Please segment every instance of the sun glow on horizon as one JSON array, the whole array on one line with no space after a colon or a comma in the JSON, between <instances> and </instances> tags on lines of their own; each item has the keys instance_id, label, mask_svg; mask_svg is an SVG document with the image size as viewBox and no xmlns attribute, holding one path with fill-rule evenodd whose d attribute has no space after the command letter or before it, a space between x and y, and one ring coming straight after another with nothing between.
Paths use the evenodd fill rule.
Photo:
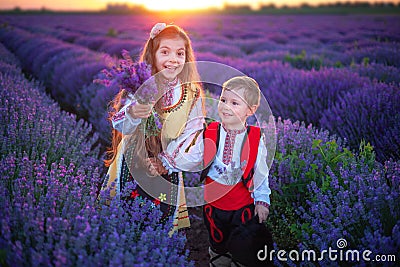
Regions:
<instances>
[{"instance_id":1,"label":"sun glow on horizon","mask_svg":"<svg viewBox=\"0 0 400 267\"><path fill-rule=\"evenodd\" d=\"M149 1L144 1L143 3L144 7L150 10L157 11L181 10L194 10L210 8L210 7L217 8L222 8L223 6L222 1L208 0L195 1L181 0L151 0ZM137 4L140 1L135 0L130 1Z\"/></svg>"},{"instance_id":2,"label":"sun glow on horizon","mask_svg":"<svg viewBox=\"0 0 400 267\"><path fill-rule=\"evenodd\" d=\"M201 0L197 1L181 0L70 0L68 1L62 0L3 0L0 3L0 10L4 10L18 8L26 10L46 9L58 11L91 10L96 11L105 10L109 4L126 4L143 7L148 10L153 11L173 11L196 10L207 9L212 8L223 9L225 5L245 5L250 7L253 9L257 9L263 5L273 4L277 7L286 6L297 6L302 3L306 3L313 6L314 5L340 2L343 3L348 2L355 3L359 2L380 3L384 2L389 3L399 4L400 0L259 0L253 1L247 0Z\"/></svg>"},{"instance_id":3,"label":"sun glow on horizon","mask_svg":"<svg viewBox=\"0 0 400 267\"><path fill-rule=\"evenodd\" d=\"M398 4L400 0L273 0L259 0L255 1L243 0L202 0L198 1L178 0L128 0L129 2L136 5L140 5L151 11L197 10L204 9L214 8L223 9L225 5L244 5L248 6L253 9L257 9L264 5L268 5L272 4L277 7L288 6L298 6L302 4L306 3L312 6L315 6L319 4L331 4L340 2L343 3L347 2L351 3L364 2L374 3L387 2L397 3ZM119 2L121 1L126 3L126 0L113 0ZM110 1L108 0L102 0L105 1Z\"/></svg>"}]
</instances>

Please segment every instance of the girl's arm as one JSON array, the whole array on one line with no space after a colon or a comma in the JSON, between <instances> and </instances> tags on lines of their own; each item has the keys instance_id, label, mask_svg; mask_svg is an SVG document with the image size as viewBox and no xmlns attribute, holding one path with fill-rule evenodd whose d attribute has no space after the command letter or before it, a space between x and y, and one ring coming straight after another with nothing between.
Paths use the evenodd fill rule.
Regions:
<instances>
[{"instance_id":1,"label":"girl's arm","mask_svg":"<svg viewBox=\"0 0 400 267\"><path fill-rule=\"evenodd\" d=\"M202 98L198 98L189 115L184 129L180 136L170 142L163 152L158 156L164 166L169 172L190 171L194 172L200 170L203 162L203 130L205 122L202 105Z\"/></svg>"},{"instance_id":2,"label":"girl's arm","mask_svg":"<svg viewBox=\"0 0 400 267\"><path fill-rule=\"evenodd\" d=\"M113 128L125 135L132 134L140 123L142 118L147 118L151 113L152 104L144 105L137 103L133 95L128 94L125 105L111 118Z\"/></svg>"},{"instance_id":3,"label":"girl's arm","mask_svg":"<svg viewBox=\"0 0 400 267\"><path fill-rule=\"evenodd\" d=\"M184 138L178 138L170 142L167 147L163 152L159 154L159 158L169 173L175 172L186 171L195 172L201 170L203 163L203 129L198 131L194 132Z\"/></svg>"},{"instance_id":4,"label":"girl's arm","mask_svg":"<svg viewBox=\"0 0 400 267\"><path fill-rule=\"evenodd\" d=\"M259 204L269 206L270 202L270 196L271 192L268 179L269 173L269 169L267 165L267 150L264 139L264 136L261 137L259 145L257 158L256 163L254 168L255 170L253 177L254 189L252 196L254 199L255 204Z\"/></svg>"}]
</instances>

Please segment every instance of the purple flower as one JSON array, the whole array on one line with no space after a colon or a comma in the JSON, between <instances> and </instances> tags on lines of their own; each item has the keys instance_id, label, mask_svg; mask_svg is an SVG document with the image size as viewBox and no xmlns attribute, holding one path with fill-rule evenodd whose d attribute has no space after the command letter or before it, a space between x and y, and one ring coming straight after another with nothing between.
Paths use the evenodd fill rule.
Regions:
<instances>
[{"instance_id":1,"label":"purple flower","mask_svg":"<svg viewBox=\"0 0 400 267\"><path fill-rule=\"evenodd\" d=\"M60 110L59 106L44 93L44 89L26 79L20 74L0 72L0 84L3 89L0 94L2 146L0 160L0 207L2 214L0 221L0 250L4 252L3 263L8 266L102 266L107 265L130 266L142 266L144 262L151 266L170 264L178 266L193 266L193 262L187 261L188 253L185 249L185 237L180 234L169 235L171 221L164 225L158 223L162 212L156 208L151 208L151 201L138 200L129 202L117 199L112 200L110 207L97 201L99 186L102 182L102 166L96 146L97 134L93 135L91 127L81 120L77 121L75 116Z\"/></svg>"},{"instance_id":2,"label":"purple flower","mask_svg":"<svg viewBox=\"0 0 400 267\"><path fill-rule=\"evenodd\" d=\"M105 69L102 71L105 76L103 79L100 78L93 81L102 84L108 87L114 86L118 86L121 90L125 90L132 94L134 94L137 100L141 103L148 103L155 100L155 96L158 94L158 89L154 79L151 74L151 66L143 62L135 62L134 63L127 50L122 50L122 59L118 60L116 64L109 69Z\"/></svg>"}]
</instances>

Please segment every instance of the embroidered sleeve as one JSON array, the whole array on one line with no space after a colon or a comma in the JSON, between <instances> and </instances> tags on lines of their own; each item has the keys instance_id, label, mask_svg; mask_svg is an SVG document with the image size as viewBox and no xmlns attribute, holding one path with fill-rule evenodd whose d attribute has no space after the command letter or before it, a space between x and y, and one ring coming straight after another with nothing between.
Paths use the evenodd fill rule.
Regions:
<instances>
[{"instance_id":1,"label":"embroidered sleeve","mask_svg":"<svg viewBox=\"0 0 400 267\"><path fill-rule=\"evenodd\" d=\"M269 178L269 169L267 165L267 149L265 143L264 137L262 137L259 144L258 153L256 163L254 169L253 181L254 185L254 192L252 193L255 203L259 201L267 203L269 206L270 202L270 198L271 190L270 191L268 176Z\"/></svg>"},{"instance_id":2,"label":"embroidered sleeve","mask_svg":"<svg viewBox=\"0 0 400 267\"><path fill-rule=\"evenodd\" d=\"M134 132L136 128L140 123L142 119L136 119L129 115L130 114L126 111L130 106L135 104L136 102L133 96L129 94L125 104L111 119L113 128L126 135Z\"/></svg>"},{"instance_id":3,"label":"embroidered sleeve","mask_svg":"<svg viewBox=\"0 0 400 267\"><path fill-rule=\"evenodd\" d=\"M185 138L178 138L170 142L165 150L159 154L159 158L163 163L164 167L171 172L180 171L186 171L195 172L201 170L203 159L203 146L202 131L198 131L193 133Z\"/></svg>"},{"instance_id":4,"label":"embroidered sleeve","mask_svg":"<svg viewBox=\"0 0 400 267\"><path fill-rule=\"evenodd\" d=\"M265 207L269 208L269 204L267 202L261 201L255 201L255 205L261 205Z\"/></svg>"},{"instance_id":5,"label":"embroidered sleeve","mask_svg":"<svg viewBox=\"0 0 400 267\"><path fill-rule=\"evenodd\" d=\"M112 122L115 123L117 123L122 120L125 119L125 110L121 110L115 114L114 115L112 118Z\"/></svg>"},{"instance_id":6,"label":"embroidered sleeve","mask_svg":"<svg viewBox=\"0 0 400 267\"><path fill-rule=\"evenodd\" d=\"M202 101L199 97L195 103L193 108L190 113L184 129L180 136L170 142L163 152L159 156L164 166L169 172L188 171L195 172L201 170L203 159L203 142L202 138L203 134L203 128L205 120L202 111Z\"/></svg>"}]
</instances>

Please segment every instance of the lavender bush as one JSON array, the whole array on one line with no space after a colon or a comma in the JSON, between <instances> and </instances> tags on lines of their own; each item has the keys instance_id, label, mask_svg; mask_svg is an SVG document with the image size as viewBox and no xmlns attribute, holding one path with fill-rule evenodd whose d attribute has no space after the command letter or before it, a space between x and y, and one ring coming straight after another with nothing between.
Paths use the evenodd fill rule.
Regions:
<instances>
[{"instance_id":1,"label":"lavender bush","mask_svg":"<svg viewBox=\"0 0 400 267\"><path fill-rule=\"evenodd\" d=\"M371 63L380 63L389 66L400 67L400 47L398 43L379 43L378 45L368 46L363 49L359 49L357 46L355 49L348 51L349 56L355 60L358 64L366 59Z\"/></svg>"},{"instance_id":2,"label":"lavender bush","mask_svg":"<svg viewBox=\"0 0 400 267\"><path fill-rule=\"evenodd\" d=\"M78 115L88 119L87 120L93 124L96 130L99 134L101 139L107 143L111 143L111 130L112 128L110 123L108 120L108 113L107 111L109 107L108 104L120 90L117 86L113 87L106 87L105 85L96 83L89 84L91 85L84 86L77 97L77 103L81 103L77 108ZM98 79L104 78L102 73L93 78Z\"/></svg>"},{"instance_id":3,"label":"lavender bush","mask_svg":"<svg viewBox=\"0 0 400 267\"><path fill-rule=\"evenodd\" d=\"M105 67L106 59L103 55L94 53L81 47L64 43L56 39L47 37L45 38L34 38L34 35L19 29L2 29L0 36L0 40L7 40L8 49L15 51L18 58L23 59L23 68L27 71L41 80L45 85L49 87L52 96L66 109L70 111L75 111L77 93L83 86L92 82L93 76Z\"/></svg>"},{"instance_id":4,"label":"lavender bush","mask_svg":"<svg viewBox=\"0 0 400 267\"><path fill-rule=\"evenodd\" d=\"M98 151L92 148L97 136L90 137L90 127L81 121L76 122L75 117L61 111L54 101L45 95L43 88L33 82L27 81L22 75L12 76L7 73L0 73L2 138L0 164L0 206L2 213L0 220L0 261L2 265L9 266L152 266L168 264L176 266L193 266L192 262L187 262L188 252L184 251L185 237L180 234L169 235L171 221L164 225L158 223L161 216L160 210L153 207L151 202L140 200L122 200L115 198L109 205L105 205L104 201L108 192L98 198L98 188L102 181L102 165L98 158ZM129 195L134 186L128 186L123 195Z\"/></svg>"},{"instance_id":5,"label":"lavender bush","mask_svg":"<svg viewBox=\"0 0 400 267\"><path fill-rule=\"evenodd\" d=\"M361 251L368 249L373 252L371 258L376 255L395 255L398 260L400 256L400 212L398 205L400 198L400 166L399 162L387 161L384 165L376 166L372 172L363 162L350 161L348 168L340 168L338 172L329 171L329 185L322 189L314 183L309 184L309 192L313 195L312 199L308 200L305 208L301 207L298 213L304 220L310 222L308 231L303 231L304 237L302 242L304 247L326 249L330 246L335 248L337 239L344 238L348 243L347 249L357 249Z\"/></svg>"},{"instance_id":6,"label":"lavender bush","mask_svg":"<svg viewBox=\"0 0 400 267\"><path fill-rule=\"evenodd\" d=\"M270 186L272 191L270 216L268 220L268 223L273 232L275 241L279 247L287 249L296 248L301 239L301 224L295 209L303 204L311 197L307 192L307 185L313 181L320 186L324 183L324 175L327 166L332 165L334 167L342 162L345 156L350 153L344 147L341 140L329 135L328 131L319 131L311 126L306 127L304 123L297 122L293 123L287 119L283 121L279 118L276 124L277 138L277 144L275 157L270 172ZM316 153L320 149L326 152L331 151L329 158L324 158L321 153ZM336 162L331 159L337 157Z\"/></svg>"},{"instance_id":7,"label":"lavender bush","mask_svg":"<svg viewBox=\"0 0 400 267\"><path fill-rule=\"evenodd\" d=\"M353 147L357 147L362 140L369 142L374 146L377 155L377 159L382 162L391 158L396 159L400 159L400 100L399 87L382 83L374 83L353 91L341 96L337 103L322 113L321 120L321 126L347 139L349 144Z\"/></svg>"},{"instance_id":8,"label":"lavender bush","mask_svg":"<svg viewBox=\"0 0 400 267\"><path fill-rule=\"evenodd\" d=\"M8 64L9 63L0 62L0 73L7 74L12 76L16 76L21 75L21 70L14 65Z\"/></svg>"},{"instance_id":9,"label":"lavender bush","mask_svg":"<svg viewBox=\"0 0 400 267\"><path fill-rule=\"evenodd\" d=\"M15 56L15 55L8 51L6 47L2 44L0 42L0 54L1 62L5 64L13 65L16 67L20 67L20 62Z\"/></svg>"},{"instance_id":10,"label":"lavender bush","mask_svg":"<svg viewBox=\"0 0 400 267\"><path fill-rule=\"evenodd\" d=\"M198 59L219 62L235 67L259 81L275 114L284 118L304 121L320 127L321 114L332 108L343 94L357 89L373 86L375 79L387 83L398 82L396 54L399 48L398 42L400 35L389 26L398 24L398 18L374 16L372 20L364 16L357 17L285 16L272 17L266 16L255 17L247 16L217 16L210 18L199 29L197 21L205 18L200 15L183 21L181 25L191 33ZM85 82L100 68L91 57L85 58L88 52L76 53L62 52L54 48L69 45L62 42L57 43L55 38L60 38L57 32L74 32L82 36L76 40L79 44L101 50L98 46L100 40L104 40L105 50L111 54L125 46L133 58L137 56L140 43L144 43L148 33L146 29L152 22L146 17L141 17L141 23L129 25L126 17L103 16L98 20L107 19L111 29L118 33L113 37L106 37L108 31L95 20L85 19L86 30L80 27L78 21L85 17L79 17L71 23L64 18L55 19L50 17L40 19L34 16L25 21L9 16L2 19L28 31L2 29L0 33L8 46L17 51L25 69L43 81L63 107L80 114L89 114L90 110L81 110L86 104L75 98L87 86ZM349 143L353 149L357 149L358 143L365 136L357 136L357 141ZM233 24L227 28L223 26L222 19ZM93 122L100 120L105 117L96 115L96 120L85 118ZM356 73L369 77L371 81L358 77ZM375 144L377 151L386 151L386 147L379 147ZM29 41L29 39L46 40L45 42ZM78 73L68 69L73 65ZM349 126L360 123L349 121ZM40 49L44 52L35 53L35 49ZM79 46L67 46L76 50ZM290 63L280 65L276 61ZM98 127L104 130L104 122ZM209 43L215 44L207 49ZM27 31L34 33L28 36ZM96 45L92 47L92 40ZM378 159L382 158L378 152ZM272 68L278 67L279 71Z\"/></svg>"},{"instance_id":11,"label":"lavender bush","mask_svg":"<svg viewBox=\"0 0 400 267\"><path fill-rule=\"evenodd\" d=\"M106 38L98 36L80 36L79 38L75 39L74 43L78 45L81 45L90 49L93 50L97 51L106 41L107 43L108 38Z\"/></svg>"},{"instance_id":12,"label":"lavender bush","mask_svg":"<svg viewBox=\"0 0 400 267\"><path fill-rule=\"evenodd\" d=\"M340 96L355 89L365 87L364 84L369 83L368 79L360 77L356 74L343 69L323 68L318 71L314 70L308 71L301 70L288 72L284 72L274 80L270 81L261 77L259 78L260 84L265 84L264 91L270 101L271 109L278 115L284 118L290 118L294 120L299 120L307 123L311 123L316 126L320 126L321 115L323 111L334 105Z\"/></svg>"},{"instance_id":13,"label":"lavender bush","mask_svg":"<svg viewBox=\"0 0 400 267\"><path fill-rule=\"evenodd\" d=\"M351 152L345 148L339 139L329 136L328 132L319 132L314 128L291 122L278 120L277 126L278 140L276 155L270 174L270 184L272 191L271 199L272 203L270 216L267 223L272 230L276 244L276 249L313 249L319 252L329 247L336 248L336 241L340 238L345 238L349 244L349 249L370 250L375 254L391 254L399 257L399 243L398 229L400 225L400 214L397 204L400 199L400 170L398 162L388 161L383 165L375 161L375 154L372 147L362 142L358 153ZM330 262L321 262L322 266Z\"/></svg>"},{"instance_id":14,"label":"lavender bush","mask_svg":"<svg viewBox=\"0 0 400 267\"><path fill-rule=\"evenodd\" d=\"M308 56L305 50L302 50L301 53L293 55L289 54L285 54L284 61L285 61L289 63L294 67L300 69L305 69L310 70L312 69L319 70L323 64L323 60L319 57L314 55Z\"/></svg>"},{"instance_id":15,"label":"lavender bush","mask_svg":"<svg viewBox=\"0 0 400 267\"><path fill-rule=\"evenodd\" d=\"M116 56L119 57L122 50L128 50L135 59L137 60L141 51L143 44L143 42L136 41L130 40L124 40L112 38L108 38L111 40L108 40L101 45L98 50L100 52L104 52L110 55Z\"/></svg>"},{"instance_id":16,"label":"lavender bush","mask_svg":"<svg viewBox=\"0 0 400 267\"><path fill-rule=\"evenodd\" d=\"M376 80L380 82L387 83L393 83L399 85L400 85L400 69L392 66L387 66L382 64L376 63L370 63L366 62L363 64L355 64L349 67L350 70L357 72L360 76L364 76L368 77L372 80Z\"/></svg>"},{"instance_id":17,"label":"lavender bush","mask_svg":"<svg viewBox=\"0 0 400 267\"><path fill-rule=\"evenodd\" d=\"M0 59L1 57L0 66L0 73L17 76L21 74L20 65L20 63L18 59L10 52L5 48L3 44L0 43Z\"/></svg>"},{"instance_id":18,"label":"lavender bush","mask_svg":"<svg viewBox=\"0 0 400 267\"><path fill-rule=\"evenodd\" d=\"M68 155L67 162L76 161L78 165L93 166L100 166L101 162L98 160L99 154L99 148L95 146L97 139L97 134L92 135L90 125L81 120L76 122L76 116L61 111L58 105L44 94L44 89L33 82L28 82L21 74L18 76L12 76L0 73L1 97L1 106L3 111L0 116L2 121L1 126L2 138L1 155L6 155L10 153L16 153L20 154L27 153L30 158L34 159L45 153L49 165Z\"/></svg>"},{"instance_id":19,"label":"lavender bush","mask_svg":"<svg viewBox=\"0 0 400 267\"><path fill-rule=\"evenodd\" d=\"M74 41L76 40L82 36L80 33L71 31L69 30L61 30L60 27L58 27L56 32L54 35L56 38L61 40L65 42L72 43L76 42Z\"/></svg>"},{"instance_id":20,"label":"lavender bush","mask_svg":"<svg viewBox=\"0 0 400 267\"><path fill-rule=\"evenodd\" d=\"M167 264L178 266L194 266L191 262L186 261L187 253L183 252L185 238L181 235L175 233L172 237L168 236L169 227L157 223L161 215L159 210L151 207L151 202L136 200L126 201L113 200L109 206L97 204L96 199L97 186L101 180L97 169L90 170L82 168L76 170L74 164L66 165L62 161L58 164L53 163L50 171L45 164L46 160L45 156L40 160L31 160L26 155L21 157L10 154L7 158L1 159L0 164L2 171L1 178L0 205L4 215L0 220L1 227L0 248L4 255L1 261L10 266L131 266L153 266Z\"/></svg>"}]
</instances>

